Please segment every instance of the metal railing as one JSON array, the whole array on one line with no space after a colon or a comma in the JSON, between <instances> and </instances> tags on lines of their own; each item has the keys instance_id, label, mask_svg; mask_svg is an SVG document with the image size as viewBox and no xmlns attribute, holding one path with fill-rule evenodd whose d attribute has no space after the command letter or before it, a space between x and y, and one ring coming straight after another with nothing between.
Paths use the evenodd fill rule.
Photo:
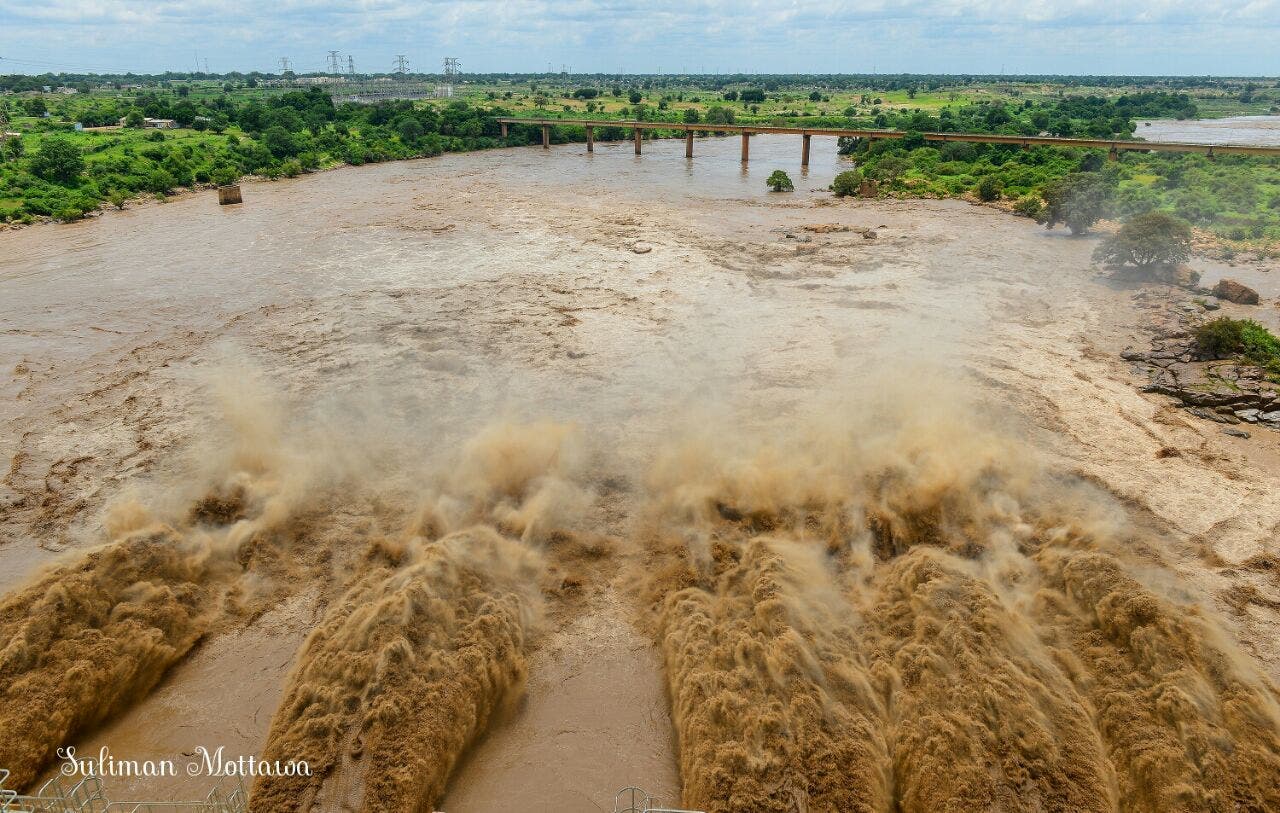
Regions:
<instances>
[{"instance_id":1,"label":"metal railing","mask_svg":"<svg viewBox=\"0 0 1280 813\"><path fill-rule=\"evenodd\" d=\"M46 782L34 796L25 796L4 787L10 771L0 768L0 813L247 813L248 797L240 779L215 786L202 801L111 801L103 790L101 779L94 775L88 775L69 785L60 775Z\"/></svg>"}]
</instances>

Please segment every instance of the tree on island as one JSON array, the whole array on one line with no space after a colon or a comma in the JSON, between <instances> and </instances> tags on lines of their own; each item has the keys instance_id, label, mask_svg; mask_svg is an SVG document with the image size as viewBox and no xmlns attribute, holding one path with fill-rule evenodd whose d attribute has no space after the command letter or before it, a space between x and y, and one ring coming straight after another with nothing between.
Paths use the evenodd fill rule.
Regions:
<instances>
[{"instance_id":1,"label":"tree on island","mask_svg":"<svg viewBox=\"0 0 1280 813\"><path fill-rule=\"evenodd\" d=\"M794 191L793 182L785 172L779 169L773 171L766 181L766 184L775 192Z\"/></svg>"},{"instance_id":2,"label":"tree on island","mask_svg":"<svg viewBox=\"0 0 1280 813\"><path fill-rule=\"evenodd\" d=\"M1133 265L1142 268L1177 265L1190 259L1193 234L1189 223L1173 215L1159 211L1151 211L1134 217L1122 225L1117 232L1105 238L1095 251L1093 257L1095 261L1113 266Z\"/></svg>"},{"instance_id":3,"label":"tree on island","mask_svg":"<svg viewBox=\"0 0 1280 813\"><path fill-rule=\"evenodd\" d=\"M1067 175L1048 184L1043 191L1045 206L1038 219L1050 229L1063 222L1075 235L1084 234L1105 215L1109 197L1109 188L1100 173L1082 172Z\"/></svg>"}]
</instances>

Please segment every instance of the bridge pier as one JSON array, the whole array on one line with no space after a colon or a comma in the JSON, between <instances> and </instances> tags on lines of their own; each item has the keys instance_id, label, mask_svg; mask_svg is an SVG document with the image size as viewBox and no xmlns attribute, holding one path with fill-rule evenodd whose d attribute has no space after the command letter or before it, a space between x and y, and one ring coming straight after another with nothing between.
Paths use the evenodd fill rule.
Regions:
<instances>
[{"instance_id":1,"label":"bridge pier","mask_svg":"<svg viewBox=\"0 0 1280 813\"><path fill-rule=\"evenodd\" d=\"M637 156L642 155L642 132L640 128L633 128L634 138L634 151Z\"/></svg>"},{"instance_id":2,"label":"bridge pier","mask_svg":"<svg viewBox=\"0 0 1280 813\"><path fill-rule=\"evenodd\" d=\"M801 166L807 168L809 164L811 141L811 135L806 133L802 135L802 155Z\"/></svg>"},{"instance_id":3,"label":"bridge pier","mask_svg":"<svg viewBox=\"0 0 1280 813\"><path fill-rule=\"evenodd\" d=\"M586 147L588 154L594 151L594 126L586 126Z\"/></svg>"},{"instance_id":4,"label":"bridge pier","mask_svg":"<svg viewBox=\"0 0 1280 813\"><path fill-rule=\"evenodd\" d=\"M685 138L685 155L686 159L693 159L694 132L691 130L687 130Z\"/></svg>"},{"instance_id":5,"label":"bridge pier","mask_svg":"<svg viewBox=\"0 0 1280 813\"><path fill-rule=\"evenodd\" d=\"M550 125L542 125L542 145L544 149L549 149L550 143Z\"/></svg>"},{"instance_id":6,"label":"bridge pier","mask_svg":"<svg viewBox=\"0 0 1280 813\"><path fill-rule=\"evenodd\" d=\"M745 164L749 162L749 145L750 133L744 130L741 134L741 162Z\"/></svg>"},{"instance_id":7,"label":"bridge pier","mask_svg":"<svg viewBox=\"0 0 1280 813\"><path fill-rule=\"evenodd\" d=\"M504 139L508 137L508 125L505 121L500 124L501 133L501 137Z\"/></svg>"}]
</instances>

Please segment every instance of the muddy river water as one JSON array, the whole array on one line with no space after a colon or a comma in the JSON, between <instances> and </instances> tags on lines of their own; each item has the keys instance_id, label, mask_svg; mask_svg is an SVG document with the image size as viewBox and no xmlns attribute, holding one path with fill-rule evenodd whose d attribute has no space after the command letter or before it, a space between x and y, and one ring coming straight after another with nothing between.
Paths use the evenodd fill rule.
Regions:
<instances>
[{"instance_id":1,"label":"muddy river water","mask_svg":"<svg viewBox=\"0 0 1280 813\"><path fill-rule=\"evenodd\" d=\"M1175 141L1215 144L1239 144L1265 146L1280 145L1280 116L1235 116L1216 119L1182 120L1161 119L1139 122L1135 136L1150 141Z\"/></svg>"},{"instance_id":2,"label":"muddy river water","mask_svg":"<svg viewBox=\"0 0 1280 813\"><path fill-rule=\"evenodd\" d=\"M112 718L73 734L78 751L153 760L223 745L231 754L260 754L290 681L301 642L338 608L361 567L364 540L402 524L431 484L455 472L459 451L487 427L555 424L579 438L572 481L587 497L556 515L586 550L598 536L612 552L602 561L540 542L556 582L531 630L521 684L450 772L439 810L610 810L613 790L636 784L674 804L682 797L681 751L691 728L672 724L672 696L685 690L656 642L685 632L646 617L646 580L657 566L635 533L656 452L673 437L692 436L726 448L783 437L872 393L890 416L907 413L938 426L956 398L976 400L984 429L1037 450L1052 468L1093 485L1111 510L1161 540L1151 588L1216 620L1249 670L1280 678L1275 603L1228 614L1221 596L1254 577L1231 565L1273 551L1280 510L1277 439L1263 430L1243 441L1143 393L1118 351L1142 341L1130 286L1110 280L1089 263L1093 244L963 201L835 201L825 189L843 165L833 142L815 141L813 166L801 172L798 138L755 137L749 167L739 165L737 139L700 139L690 163L680 141L653 142L636 158L629 143L505 150L343 169L288 181L246 184L244 206L222 207L206 192L104 214L92 222L0 232L0 452L8 463L0 491L0 589L15 592L43 567L105 541L124 502L176 524L211 483L228 447L275 450L306 474L298 489L323 496L300 528L298 565L271 563L258 608L212 625L154 688ZM115 797L199 797L209 779L111 779ZM325 785L318 806L357 809L364 780ZM794 194L768 193L763 179L781 167L796 181Z\"/></svg>"}]
</instances>

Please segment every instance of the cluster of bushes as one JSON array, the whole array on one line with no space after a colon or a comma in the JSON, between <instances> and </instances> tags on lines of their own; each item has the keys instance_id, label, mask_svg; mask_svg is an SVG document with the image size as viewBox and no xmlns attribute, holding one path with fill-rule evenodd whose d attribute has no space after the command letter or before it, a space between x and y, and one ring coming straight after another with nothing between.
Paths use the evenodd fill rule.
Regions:
<instances>
[{"instance_id":1,"label":"cluster of bushes","mask_svg":"<svg viewBox=\"0 0 1280 813\"><path fill-rule=\"evenodd\" d=\"M290 92L263 102L236 103L225 96L199 102L143 94L127 117L175 118L181 123L209 122L204 132L127 130L104 133L51 133L15 139L9 149L0 160L0 220L28 221L40 215L68 221L98 209L105 200L120 205L131 196L146 194L165 195L179 188L234 182L245 174L280 178L340 163L359 164L491 147L500 144L500 128L495 119L506 111L471 106L463 101L420 107L404 101L335 106L328 95L316 89L306 92Z\"/></svg>"},{"instance_id":2,"label":"cluster of bushes","mask_svg":"<svg viewBox=\"0 0 1280 813\"><path fill-rule=\"evenodd\" d=\"M1197 327L1193 335L1197 345L1207 352L1221 356L1238 356L1262 368L1273 377L1280 375L1280 340L1263 325L1253 320L1232 319L1224 316L1204 323Z\"/></svg>"}]
</instances>

